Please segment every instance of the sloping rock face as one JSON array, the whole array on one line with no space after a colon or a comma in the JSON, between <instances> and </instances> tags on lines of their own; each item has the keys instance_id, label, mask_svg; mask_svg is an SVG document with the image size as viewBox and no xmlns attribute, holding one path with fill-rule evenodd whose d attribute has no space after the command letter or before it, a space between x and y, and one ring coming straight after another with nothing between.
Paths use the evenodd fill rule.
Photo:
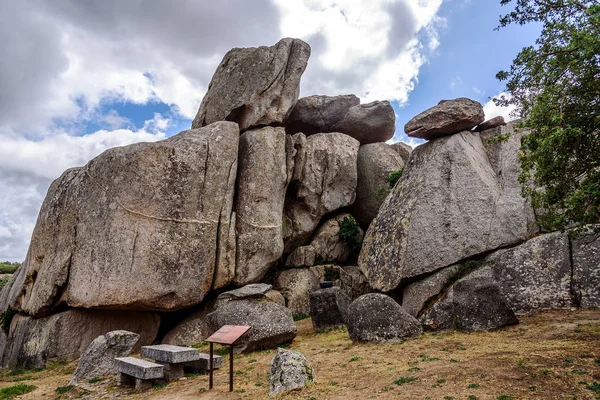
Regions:
<instances>
[{"instance_id":1,"label":"sloping rock face","mask_svg":"<svg viewBox=\"0 0 600 400\"><path fill-rule=\"evenodd\" d=\"M320 289L320 284L324 279L324 267L312 267L310 268L296 268L284 271L278 276L275 286L282 294L286 300L286 305L292 312L294 316L310 315L310 311L309 294Z\"/></svg>"},{"instance_id":2,"label":"sloping rock face","mask_svg":"<svg viewBox=\"0 0 600 400\"><path fill-rule=\"evenodd\" d=\"M252 127L277 124L281 124L290 114L298 99L300 79L306 67L310 52L310 46L302 40L287 38L270 47L246 48L234 48L227 53L216 70L191 127L198 128L219 121L230 121L237 122L242 132Z\"/></svg>"},{"instance_id":3,"label":"sloping rock face","mask_svg":"<svg viewBox=\"0 0 600 400\"><path fill-rule=\"evenodd\" d=\"M381 142L385 142L393 137L396 130L396 115L389 101L386 100L382 101L375 101L371 103L357 105L350 108L342 120L333 126L331 130L335 132L341 132L351 136L362 144Z\"/></svg>"},{"instance_id":4,"label":"sloping rock face","mask_svg":"<svg viewBox=\"0 0 600 400\"><path fill-rule=\"evenodd\" d=\"M310 236L317 227L320 220L325 214L354 203L355 197L357 174L357 157L359 146L359 142L349 136L335 132L317 134L307 137L305 143L299 142L295 149L293 176L288 190L284 213L287 219L284 231L285 252L288 253L297 247L306 243Z\"/></svg>"},{"instance_id":5,"label":"sloping rock face","mask_svg":"<svg viewBox=\"0 0 600 400\"><path fill-rule=\"evenodd\" d=\"M404 167L404 163L398 153L391 148L391 146L385 143L374 143L360 146L357 158L357 180L356 199L352 206L352 214L365 230L376 216L381 205L391 190L388 177L392 172L400 170Z\"/></svg>"},{"instance_id":6,"label":"sloping rock face","mask_svg":"<svg viewBox=\"0 0 600 400\"><path fill-rule=\"evenodd\" d=\"M458 265L454 265L443 269L423 279L408 285L403 289L402 298L402 308L411 315L416 317L423 308L427 301L442 292L451 278L457 274L458 270Z\"/></svg>"},{"instance_id":7,"label":"sloping rock face","mask_svg":"<svg viewBox=\"0 0 600 400\"><path fill-rule=\"evenodd\" d=\"M260 349L271 348L294 339L296 335L296 328L291 311L285 307L273 301L266 295L271 289L271 285L261 284L256 284L233 291L220 294L217 298L214 311L207 315L208 328L211 334L224 325L249 325L253 328L245 335L242 341L233 351L239 352L248 352Z\"/></svg>"},{"instance_id":8,"label":"sloping rock face","mask_svg":"<svg viewBox=\"0 0 600 400\"><path fill-rule=\"evenodd\" d=\"M82 355L68 385L77 385L79 382L114 374L114 366L114 359L118 357L124 357L129 356L141 335L128 331L120 330L118 331L112 331L100 336L93 340Z\"/></svg>"},{"instance_id":9,"label":"sloping rock face","mask_svg":"<svg viewBox=\"0 0 600 400\"><path fill-rule=\"evenodd\" d=\"M111 331L120 330L125 330L137 333L140 337L134 349L138 350L143 345L151 344L157 335L160 322L160 317L156 314L145 312L106 311L92 310L71 310L37 319L17 313L12 321L7 345L3 357L3 366L10 368L20 367L25 368L35 368L44 367L47 360L72 360L81 356L92 341L97 337Z\"/></svg>"},{"instance_id":10,"label":"sloping rock face","mask_svg":"<svg viewBox=\"0 0 600 400\"><path fill-rule=\"evenodd\" d=\"M386 342L401 342L406 339L422 335L423 331L420 323L413 317L404 311L401 306L388 296L376 293L371 293L362 296L351 303L348 309L347 324L350 337L352 341L357 342L383 343Z\"/></svg>"},{"instance_id":11,"label":"sloping rock face","mask_svg":"<svg viewBox=\"0 0 600 400\"><path fill-rule=\"evenodd\" d=\"M316 377L315 372L305 356L298 352L281 348L278 348L277 352L270 365L269 370L269 395L273 395L292 390L301 388L305 386L316 382Z\"/></svg>"},{"instance_id":12,"label":"sloping rock face","mask_svg":"<svg viewBox=\"0 0 600 400\"><path fill-rule=\"evenodd\" d=\"M158 143L142 143L107 150L83 168L69 170L55 182L45 201L42 214L36 227L26 261L14 282L8 296L14 309L34 315L43 315L57 302L65 300L70 307L152 310L175 310L199 303L210 290L215 272L228 267L216 264L232 258L222 255L231 239L232 205L236 175L239 132L235 123L220 122L201 129L186 131Z\"/></svg>"},{"instance_id":13,"label":"sloping rock face","mask_svg":"<svg viewBox=\"0 0 600 400\"><path fill-rule=\"evenodd\" d=\"M571 293L571 270L569 240L567 233L556 232L536 237L514 248L499 250L487 257L485 261L492 269L495 281L508 305L516 314L522 314L541 309L569 308L574 305Z\"/></svg>"},{"instance_id":14,"label":"sloping rock face","mask_svg":"<svg viewBox=\"0 0 600 400\"><path fill-rule=\"evenodd\" d=\"M600 307L600 233L585 233L572 240L573 279L573 287L577 300L581 307L585 308Z\"/></svg>"},{"instance_id":15,"label":"sloping rock face","mask_svg":"<svg viewBox=\"0 0 600 400\"><path fill-rule=\"evenodd\" d=\"M317 95L300 98L286 122L286 132L290 134L301 132L307 135L318 133L331 132L334 125L342 120L351 107L356 106L360 104L360 99L354 95L329 96Z\"/></svg>"},{"instance_id":16,"label":"sloping rock face","mask_svg":"<svg viewBox=\"0 0 600 400\"><path fill-rule=\"evenodd\" d=\"M483 122L485 117L482 105L475 101L465 98L458 98L451 100L442 100L435 106L427 110L412 118L404 127L405 132L408 136L420 138L429 140L471 129L477 125Z\"/></svg>"},{"instance_id":17,"label":"sloping rock face","mask_svg":"<svg viewBox=\"0 0 600 400\"><path fill-rule=\"evenodd\" d=\"M479 134L470 132L461 133L431 141L416 148L398 183L382 205L378 215L367 231L358 262L373 288L385 291L395 289L402 279L429 273L472 256L524 241L536 231L533 211L527 200L516 194L520 190L515 167L504 158L506 154L517 154L520 142L496 143L485 146ZM504 131L499 127L494 134Z\"/></svg>"},{"instance_id":18,"label":"sloping rock face","mask_svg":"<svg viewBox=\"0 0 600 400\"><path fill-rule=\"evenodd\" d=\"M463 331L484 331L518 323L516 316L506 301L495 281L493 269L489 267L484 267L461 279L449 288L443 299L436 303L419 318L424 326L430 329L455 329Z\"/></svg>"},{"instance_id":19,"label":"sloping rock face","mask_svg":"<svg viewBox=\"0 0 600 400\"><path fill-rule=\"evenodd\" d=\"M401 142L397 142L390 145L394 151L396 151L401 158L402 158L403 162L405 165L407 164L411 154L413 150L412 147L405 143Z\"/></svg>"},{"instance_id":20,"label":"sloping rock face","mask_svg":"<svg viewBox=\"0 0 600 400\"><path fill-rule=\"evenodd\" d=\"M239 286L260 281L268 270L283 254L282 216L287 182L286 157L286 134L283 128L264 127L264 128L245 132L240 139L238 180L235 206L237 230L237 259L234 283Z\"/></svg>"}]
</instances>

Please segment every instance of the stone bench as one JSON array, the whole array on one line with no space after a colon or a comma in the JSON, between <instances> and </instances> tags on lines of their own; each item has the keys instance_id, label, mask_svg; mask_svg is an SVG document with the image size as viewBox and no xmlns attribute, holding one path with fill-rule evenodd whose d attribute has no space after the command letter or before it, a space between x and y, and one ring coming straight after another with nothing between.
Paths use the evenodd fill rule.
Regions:
<instances>
[{"instance_id":1,"label":"stone bench","mask_svg":"<svg viewBox=\"0 0 600 400\"><path fill-rule=\"evenodd\" d=\"M198 360L185 363L185 367L193 370L198 371L206 372L210 371L210 355L203 353L199 353L200 357ZM213 369L217 369L221 368L223 360L222 356L217 355L213 355Z\"/></svg>"},{"instance_id":2,"label":"stone bench","mask_svg":"<svg viewBox=\"0 0 600 400\"><path fill-rule=\"evenodd\" d=\"M162 379L164 371L163 365L132 357L119 357L121 358L116 358L114 363L116 371L118 372L118 381L119 385L134 385L136 390L143 390L152 386L151 380L158 379Z\"/></svg>"},{"instance_id":3,"label":"stone bench","mask_svg":"<svg viewBox=\"0 0 600 400\"><path fill-rule=\"evenodd\" d=\"M201 359L201 356L198 350L193 348L177 346L165 344L159 344L161 345L142 346L141 351L141 357L153 359L164 367L164 378L167 382L179 379L184 376L184 366L188 363L197 361Z\"/></svg>"}]
</instances>

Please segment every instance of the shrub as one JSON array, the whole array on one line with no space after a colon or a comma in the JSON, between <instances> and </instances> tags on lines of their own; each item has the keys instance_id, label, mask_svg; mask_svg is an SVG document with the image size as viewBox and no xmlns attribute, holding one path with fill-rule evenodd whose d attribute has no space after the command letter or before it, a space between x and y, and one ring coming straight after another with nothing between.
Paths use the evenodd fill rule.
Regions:
<instances>
[{"instance_id":1,"label":"shrub","mask_svg":"<svg viewBox=\"0 0 600 400\"><path fill-rule=\"evenodd\" d=\"M4 262L0 262L0 274L12 274L17 270L20 265L19 263Z\"/></svg>"},{"instance_id":2,"label":"shrub","mask_svg":"<svg viewBox=\"0 0 600 400\"><path fill-rule=\"evenodd\" d=\"M360 228L358 224L355 219L351 216L344 218L339 224L340 229L339 232L340 235L343 239L353 250L354 254L358 254L360 251L362 240Z\"/></svg>"},{"instance_id":3,"label":"shrub","mask_svg":"<svg viewBox=\"0 0 600 400\"><path fill-rule=\"evenodd\" d=\"M389 174L387 178L390 188L393 188L396 184L402 175L404 170L404 168L401 168L401 169L394 171Z\"/></svg>"}]
</instances>

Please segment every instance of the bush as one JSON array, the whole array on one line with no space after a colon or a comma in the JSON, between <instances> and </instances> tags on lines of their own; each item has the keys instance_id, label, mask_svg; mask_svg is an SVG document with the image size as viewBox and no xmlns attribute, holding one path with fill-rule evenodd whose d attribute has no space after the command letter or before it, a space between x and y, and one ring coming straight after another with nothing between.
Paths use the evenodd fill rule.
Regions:
<instances>
[{"instance_id":1,"label":"bush","mask_svg":"<svg viewBox=\"0 0 600 400\"><path fill-rule=\"evenodd\" d=\"M405 168L401 168L401 169L394 171L389 174L387 178L390 188L393 188L401 177L403 173L404 169Z\"/></svg>"},{"instance_id":2,"label":"bush","mask_svg":"<svg viewBox=\"0 0 600 400\"><path fill-rule=\"evenodd\" d=\"M360 228L358 224L355 219L351 216L350 216L343 219L339 224L340 229L339 232L340 235L343 239L352 249L354 254L357 255L360 251L362 240Z\"/></svg>"},{"instance_id":3,"label":"bush","mask_svg":"<svg viewBox=\"0 0 600 400\"><path fill-rule=\"evenodd\" d=\"M0 262L0 274L12 274L19 268L20 264L18 263L4 262Z\"/></svg>"}]
</instances>

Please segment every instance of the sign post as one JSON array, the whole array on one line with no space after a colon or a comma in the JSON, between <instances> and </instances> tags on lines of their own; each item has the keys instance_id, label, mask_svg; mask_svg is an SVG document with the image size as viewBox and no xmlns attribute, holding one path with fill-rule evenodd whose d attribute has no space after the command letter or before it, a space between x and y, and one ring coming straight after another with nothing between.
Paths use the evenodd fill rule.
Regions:
<instances>
[{"instance_id":1,"label":"sign post","mask_svg":"<svg viewBox=\"0 0 600 400\"><path fill-rule=\"evenodd\" d=\"M213 388L213 343L216 343L229 346L230 364L230 380L229 384L230 388L229 391L233 392L233 349L235 345L242 336L252 328L250 326L246 326L224 325L205 340L210 343L209 370L210 368L209 383L209 390Z\"/></svg>"}]
</instances>

